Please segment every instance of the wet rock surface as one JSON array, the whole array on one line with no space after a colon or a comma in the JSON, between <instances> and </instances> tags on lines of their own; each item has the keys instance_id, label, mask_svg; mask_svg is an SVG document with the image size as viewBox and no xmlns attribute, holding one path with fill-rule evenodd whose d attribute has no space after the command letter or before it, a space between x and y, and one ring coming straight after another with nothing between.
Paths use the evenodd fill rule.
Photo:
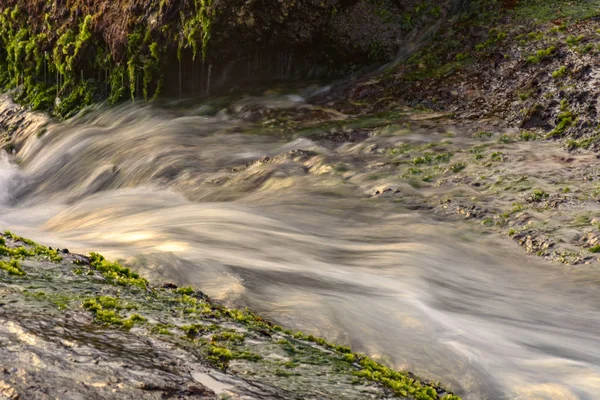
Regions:
<instances>
[{"instance_id":1,"label":"wet rock surface","mask_svg":"<svg viewBox=\"0 0 600 400\"><path fill-rule=\"evenodd\" d=\"M591 153L581 150L577 153L571 153L559 144L543 141L540 136L517 128L500 128L493 124L461 122L431 112L399 111L336 117L329 113L327 119L317 123L304 111L295 117L289 109L276 129L268 128L271 134L298 136L298 132L306 132L302 137L309 138L316 153L305 154L305 158L288 160L306 167L310 174L326 175L352 185L367 196L396 203L413 210L431 210L447 218L458 217L467 221L473 221L512 239L529 253L566 264L588 263L595 260L590 250L596 243L586 230L598 225L592 221L593 210L597 207L597 180L595 174L599 160ZM347 137L342 144L332 145L328 136L320 132L333 126L342 133L360 125L365 135L357 142ZM275 157L276 163L282 163L281 157ZM592 240L579 239L585 235Z\"/></svg>"},{"instance_id":2,"label":"wet rock surface","mask_svg":"<svg viewBox=\"0 0 600 400\"><path fill-rule=\"evenodd\" d=\"M55 398L74 399L137 398L160 399L170 398L197 399L325 399L381 399L404 393L408 397L421 391L434 400L447 394L437 386L421 382L412 375L394 375L386 369L379 370L399 385L390 389L370 380L368 371L378 367L346 348L329 344L318 338L288 331L273 325L246 311L228 309L210 300L203 293L171 284L155 287L121 264L108 262L96 254L86 257L49 249L9 233L0 236L0 384L0 396L7 399L36 399Z\"/></svg>"}]
</instances>

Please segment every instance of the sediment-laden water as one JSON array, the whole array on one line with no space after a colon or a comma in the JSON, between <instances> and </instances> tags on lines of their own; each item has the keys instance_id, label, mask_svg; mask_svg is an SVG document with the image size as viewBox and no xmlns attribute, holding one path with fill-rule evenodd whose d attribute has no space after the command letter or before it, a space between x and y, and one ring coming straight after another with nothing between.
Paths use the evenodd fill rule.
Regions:
<instances>
[{"instance_id":1,"label":"sediment-laden water","mask_svg":"<svg viewBox=\"0 0 600 400\"><path fill-rule=\"evenodd\" d=\"M300 97L246 99L211 117L200 115L208 108L186 109L134 105L97 109L67 122L46 124L44 117L29 117L28 136L15 154L0 156L0 226L43 243L81 252L98 251L112 257L124 257L151 278L194 285L212 296L238 306L246 306L277 322L345 344L424 377L442 381L467 399L595 399L600 394L600 274L591 267L567 268L526 255L520 247L477 226L449 220L399 201L373 196L391 177L376 177L383 155L375 150L407 142L425 144L439 140L449 127L433 124L413 130L398 127L396 132L356 138L353 131L336 138L302 135L263 135L254 125L239 118L249 109L282 108L307 109ZM416 185L397 184L397 196L422 190ZM1 107L11 107L6 99Z\"/></svg>"}]
</instances>

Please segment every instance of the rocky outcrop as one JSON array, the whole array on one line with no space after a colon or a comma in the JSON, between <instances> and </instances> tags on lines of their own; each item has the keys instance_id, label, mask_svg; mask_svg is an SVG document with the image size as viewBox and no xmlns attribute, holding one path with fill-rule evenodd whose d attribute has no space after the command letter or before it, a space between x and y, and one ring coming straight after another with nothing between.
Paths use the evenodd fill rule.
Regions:
<instances>
[{"instance_id":1,"label":"rocky outcrop","mask_svg":"<svg viewBox=\"0 0 600 400\"><path fill-rule=\"evenodd\" d=\"M386 102L396 106L398 101L413 107L422 107L454 113L457 118L515 126L552 139L562 139L569 150L586 149L598 149L598 128L600 69L598 58L600 51L600 14L592 3L579 2L564 6L560 3L543 4L539 2L523 0L519 2L504 1L505 10L500 11L489 4L472 10L473 14L446 24L439 30L435 40L429 42L409 58L388 68L386 73L353 82L322 102L329 102L334 97L344 104L348 98L362 105L378 104L374 111L386 109Z\"/></svg>"},{"instance_id":2,"label":"rocky outcrop","mask_svg":"<svg viewBox=\"0 0 600 400\"><path fill-rule=\"evenodd\" d=\"M270 323L247 311L228 309L189 287L180 288L170 283L154 286L129 268L93 253L88 257L42 246L8 232L0 235L0 397L4 399L75 398L226 399L382 399L391 397L430 400L460 400L435 384L421 381L412 375L393 371L345 347L333 345L320 338L292 332Z\"/></svg>"},{"instance_id":3,"label":"rocky outcrop","mask_svg":"<svg viewBox=\"0 0 600 400\"><path fill-rule=\"evenodd\" d=\"M0 5L0 84L6 88L20 88L15 98L37 109L52 109L56 115L65 116L84 106L105 98L113 102L129 97L150 99L162 93L181 96L204 95L220 87L230 87L236 82L249 82L314 78L334 75L393 58L410 31L418 31L452 12L454 2L370 0L261 0L253 1L231 0L164 0L159 2L144 0L73 0L44 2L25 0L7 0Z\"/></svg>"}]
</instances>

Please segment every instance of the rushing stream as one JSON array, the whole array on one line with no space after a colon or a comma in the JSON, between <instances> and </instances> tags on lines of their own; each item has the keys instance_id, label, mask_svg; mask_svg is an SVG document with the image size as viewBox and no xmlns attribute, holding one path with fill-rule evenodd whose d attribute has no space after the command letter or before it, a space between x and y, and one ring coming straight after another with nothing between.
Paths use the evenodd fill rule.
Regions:
<instances>
[{"instance_id":1,"label":"rushing stream","mask_svg":"<svg viewBox=\"0 0 600 400\"><path fill-rule=\"evenodd\" d=\"M343 143L253 134L243 130L248 123L221 113L211 117L199 116L199 110L158 109L150 106L129 105L111 109L98 109L68 122L50 124L44 134L36 135L43 118L31 125L29 137L15 156L0 155L0 226L43 243L79 252L99 251L110 257L125 257L151 278L194 285L212 296L238 306L246 306L277 322L345 344L425 377L444 382L466 399L597 399L600 395L600 274L583 268L576 272L535 260L509 241L483 234L477 227L441 220L431 213L405 209L391 201L380 201L367 195L375 184L368 178L350 183L307 164L300 150L325 157L345 156L369 164L364 149L384 138L371 137L363 143ZM254 100L254 106L305 107L299 97ZM272 162L245 165L267 155Z\"/></svg>"}]
</instances>

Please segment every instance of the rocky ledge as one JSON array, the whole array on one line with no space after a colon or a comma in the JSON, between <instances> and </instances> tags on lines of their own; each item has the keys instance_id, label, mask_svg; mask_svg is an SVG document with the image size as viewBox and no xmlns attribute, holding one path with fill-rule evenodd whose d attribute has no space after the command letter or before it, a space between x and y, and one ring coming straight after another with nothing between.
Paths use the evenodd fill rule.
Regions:
<instances>
[{"instance_id":1,"label":"rocky ledge","mask_svg":"<svg viewBox=\"0 0 600 400\"><path fill-rule=\"evenodd\" d=\"M397 372L347 348L328 343L322 339L295 333L273 324L246 310L229 309L209 299L206 295L189 287L177 287L173 284L153 285L135 272L117 262L109 262L97 253L84 256L42 246L6 231L0 238L0 399L40 399L51 398L72 399L133 398L264 399L379 399L395 397L414 399L459 399L433 383L421 380L411 374Z\"/></svg>"}]
</instances>

